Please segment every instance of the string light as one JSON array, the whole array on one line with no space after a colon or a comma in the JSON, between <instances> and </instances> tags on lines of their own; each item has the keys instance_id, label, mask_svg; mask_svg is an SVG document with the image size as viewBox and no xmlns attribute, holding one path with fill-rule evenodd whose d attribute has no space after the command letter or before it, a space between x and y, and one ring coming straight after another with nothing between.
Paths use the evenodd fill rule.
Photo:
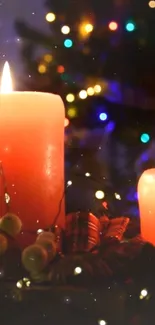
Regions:
<instances>
[{"instance_id":1,"label":"string light","mask_svg":"<svg viewBox=\"0 0 155 325\"><path fill-rule=\"evenodd\" d=\"M72 185L72 181L70 179L67 183L67 186L71 186Z\"/></svg>"},{"instance_id":2,"label":"string light","mask_svg":"<svg viewBox=\"0 0 155 325\"><path fill-rule=\"evenodd\" d=\"M77 112L75 108L69 108L67 112L67 115L71 118L73 118L77 116Z\"/></svg>"},{"instance_id":3,"label":"string light","mask_svg":"<svg viewBox=\"0 0 155 325\"><path fill-rule=\"evenodd\" d=\"M149 1L148 5L149 5L150 8L155 8L155 1Z\"/></svg>"},{"instance_id":4,"label":"string light","mask_svg":"<svg viewBox=\"0 0 155 325\"><path fill-rule=\"evenodd\" d=\"M85 174L86 177L90 177L92 175L88 172L86 173Z\"/></svg>"},{"instance_id":5,"label":"string light","mask_svg":"<svg viewBox=\"0 0 155 325\"><path fill-rule=\"evenodd\" d=\"M94 88L93 87L89 87L87 90L87 94L90 96L93 96L95 91L94 92Z\"/></svg>"},{"instance_id":6,"label":"string light","mask_svg":"<svg viewBox=\"0 0 155 325\"><path fill-rule=\"evenodd\" d=\"M79 31L80 35L83 39L88 37L91 32L93 31L94 27L91 23L86 22L82 22L79 27Z\"/></svg>"},{"instance_id":7,"label":"string light","mask_svg":"<svg viewBox=\"0 0 155 325\"><path fill-rule=\"evenodd\" d=\"M97 92L97 94L101 92L102 90L101 86L97 84L96 86L95 84L94 90L96 94Z\"/></svg>"},{"instance_id":8,"label":"string light","mask_svg":"<svg viewBox=\"0 0 155 325\"><path fill-rule=\"evenodd\" d=\"M103 191L99 190L97 192L96 190L95 197L98 199L103 199L105 195Z\"/></svg>"},{"instance_id":9,"label":"string light","mask_svg":"<svg viewBox=\"0 0 155 325\"><path fill-rule=\"evenodd\" d=\"M107 116L108 117L106 113L101 113L99 116L100 120L103 121L107 120Z\"/></svg>"},{"instance_id":10,"label":"string light","mask_svg":"<svg viewBox=\"0 0 155 325\"><path fill-rule=\"evenodd\" d=\"M115 193L115 197L117 200L121 200L121 196L117 193Z\"/></svg>"},{"instance_id":11,"label":"string light","mask_svg":"<svg viewBox=\"0 0 155 325\"><path fill-rule=\"evenodd\" d=\"M46 64L40 64L38 67L38 71L41 75L42 74L46 73L47 69L48 68L44 65Z\"/></svg>"},{"instance_id":12,"label":"string light","mask_svg":"<svg viewBox=\"0 0 155 325\"><path fill-rule=\"evenodd\" d=\"M70 33L70 27L66 25L61 28L61 32L66 35Z\"/></svg>"},{"instance_id":13,"label":"string light","mask_svg":"<svg viewBox=\"0 0 155 325\"><path fill-rule=\"evenodd\" d=\"M46 21L51 22L55 21L56 17L54 13L50 12L48 14L47 12L45 19L46 17Z\"/></svg>"},{"instance_id":14,"label":"string light","mask_svg":"<svg viewBox=\"0 0 155 325\"><path fill-rule=\"evenodd\" d=\"M51 54L48 54L44 55L44 61L48 63L50 63L53 59L52 55Z\"/></svg>"},{"instance_id":15,"label":"string light","mask_svg":"<svg viewBox=\"0 0 155 325\"><path fill-rule=\"evenodd\" d=\"M118 28L118 24L115 22L113 21L109 23L109 29L112 31L116 31Z\"/></svg>"},{"instance_id":16,"label":"string light","mask_svg":"<svg viewBox=\"0 0 155 325\"><path fill-rule=\"evenodd\" d=\"M139 297L141 300L147 297L148 296L148 292L147 289L143 289L141 292Z\"/></svg>"},{"instance_id":17,"label":"string light","mask_svg":"<svg viewBox=\"0 0 155 325\"><path fill-rule=\"evenodd\" d=\"M88 23L85 25L85 29L86 33L91 33L92 32L94 28L92 24Z\"/></svg>"},{"instance_id":18,"label":"string light","mask_svg":"<svg viewBox=\"0 0 155 325\"><path fill-rule=\"evenodd\" d=\"M140 138L141 142L144 143L148 143L150 139L150 138L149 134L145 133L143 133Z\"/></svg>"},{"instance_id":19,"label":"string light","mask_svg":"<svg viewBox=\"0 0 155 325\"><path fill-rule=\"evenodd\" d=\"M66 39L64 42L64 46L67 48L71 48L73 45L73 41L70 39Z\"/></svg>"},{"instance_id":20,"label":"string light","mask_svg":"<svg viewBox=\"0 0 155 325\"><path fill-rule=\"evenodd\" d=\"M17 288L20 289L23 287L23 281L21 280L17 282L16 285Z\"/></svg>"},{"instance_id":21,"label":"string light","mask_svg":"<svg viewBox=\"0 0 155 325\"><path fill-rule=\"evenodd\" d=\"M60 74L65 72L65 70L64 66L60 65L61 66L58 66L57 71L59 74L60 72Z\"/></svg>"},{"instance_id":22,"label":"string light","mask_svg":"<svg viewBox=\"0 0 155 325\"><path fill-rule=\"evenodd\" d=\"M129 32L131 32L135 30L135 26L133 22L128 22L126 25L126 30Z\"/></svg>"},{"instance_id":23,"label":"string light","mask_svg":"<svg viewBox=\"0 0 155 325\"><path fill-rule=\"evenodd\" d=\"M77 275L82 273L82 268L80 267L76 267L74 270L74 274Z\"/></svg>"},{"instance_id":24,"label":"string light","mask_svg":"<svg viewBox=\"0 0 155 325\"><path fill-rule=\"evenodd\" d=\"M101 319L101 320L98 321L98 324L101 325L107 325L107 322L106 321Z\"/></svg>"},{"instance_id":25,"label":"string light","mask_svg":"<svg viewBox=\"0 0 155 325\"><path fill-rule=\"evenodd\" d=\"M87 97L87 91L83 90L82 89L79 93L80 100L81 99L86 99Z\"/></svg>"},{"instance_id":26,"label":"string light","mask_svg":"<svg viewBox=\"0 0 155 325\"><path fill-rule=\"evenodd\" d=\"M74 95L70 93L70 95L69 93L66 97L67 102L71 103L75 100L75 96Z\"/></svg>"}]
</instances>

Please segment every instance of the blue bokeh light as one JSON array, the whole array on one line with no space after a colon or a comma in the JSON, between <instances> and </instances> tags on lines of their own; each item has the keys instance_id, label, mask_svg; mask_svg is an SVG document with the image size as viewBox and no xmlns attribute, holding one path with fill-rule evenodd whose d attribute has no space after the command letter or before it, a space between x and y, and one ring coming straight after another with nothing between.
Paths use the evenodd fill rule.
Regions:
<instances>
[{"instance_id":1,"label":"blue bokeh light","mask_svg":"<svg viewBox=\"0 0 155 325\"><path fill-rule=\"evenodd\" d=\"M135 30L135 26L134 23L130 22L129 21L126 25L126 30L129 32L131 32Z\"/></svg>"},{"instance_id":2,"label":"blue bokeh light","mask_svg":"<svg viewBox=\"0 0 155 325\"><path fill-rule=\"evenodd\" d=\"M150 139L150 138L149 134L145 133L143 133L140 138L141 142L144 143L148 143Z\"/></svg>"},{"instance_id":3,"label":"blue bokeh light","mask_svg":"<svg viewBox=\"0 0 155 325\"><path fill-rule=\"evenodd\" d=\"M99 116L100 120L103 121L107 120L108 117L106 113L101 113Z\"/></svg>"},{"instance_id":4,"label":"blue bokeh light","mask_svg":"<svg viewBox=\"0 0 155 325\"><path fill-rule=\"evenodd\" d=\"M64 46L67 48L71 48L73 45L73 41L70 39L66 39L64 42Z\"/></svg>"}]
</instances>

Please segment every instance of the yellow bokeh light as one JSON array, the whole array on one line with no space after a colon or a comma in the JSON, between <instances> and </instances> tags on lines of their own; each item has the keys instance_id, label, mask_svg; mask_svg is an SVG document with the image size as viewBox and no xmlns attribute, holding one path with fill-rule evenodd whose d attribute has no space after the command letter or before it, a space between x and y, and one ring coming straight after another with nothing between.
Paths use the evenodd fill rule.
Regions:
<instances>
[{"instance_id":1,"label":"yellow bokeh light","mask_svg":"<svg viewBox=\"0 0 155 325\"><path fill-rule=\"evenodd\" d=\"M47 13L46 17L46 21L51 22L55 21L56 17L54 13L50 12L48 13Z\"/></svg>"},{"instance_id":2,"label":"yellow bokeh light","mask_svg":"<svg viewBox=\"0 0 155 325\"><path fill-rule=\"evenodd\" d=\"M75 108L69 108L67 112L68 116L71 118L73 118L77 116L77 113Z\"/></svg>"},{"instance_id":3,"label":"yellow bokeh light","mask_svg":"<svg viewBox=\"0 0 155 325\"><path fill-rule=\"evenodd\" d=\"M149 5L150 8L155 8L155 1L149 1L148 5Z\"/></svg>"},{"instance_id":4,"label":"yellow bokeh light","mask_svg":"<svg viewBox=\"0 0 155 325\"><path fill-rule=\"evenodd\" d=\"M44 61L48 63L50 63L53 59L52 55L51 54L48 54L44 55Z\"/></svg>"},{"instance_id":5,"label":"yellow bokeh light","mask_svg":"<svg viewBox=\"0 0 155 325\"><path fill-rule=\"evenodd\" d=\"M70 33L70 27L66 25L61 28L61 32L66 35Z\"/></svg>"},{"instance_id":6,"label":"yellow bokeh light","mask_svg":"<svg viewBox=\"0 0 155 325\"><path fill-rule=\"evenodd\" d=\"M47 68L44 64L40 64L38 67L38 72L42 74L46 73L47 69Z\"/></svg>"},{"instance_id":7,"label":"yellow bokeh light","mask_svg":"<svg viewBox=\"0 0 155 325\"><path fill-rule=\"evenodd\" d=\"M87 91L83 90L82 89L79 93L80 100L81 99L86 99L87 97Z\"/></svg>"},{"instance_id":8,"label":"yellow bokeh light","mask_svg":"<svg viewBox=\"0 0 155 325\"><path fill-rule=\"evenodd\" d=\"M20 289L23 287L23 281L21 280L17 282L16 285L17 288Z\"/></svg>"},{"instance_id":9,"label":"yellow bokeh light","mask_svg":"<svg viewBox=\"0 0 155 325\"><path fill-rule=\"evenodd\" d=\"M67 102L71 103L75 100L75 96L72 94L68 94L66 97Z\"/></svg>"},{"instance_id":10,"label":"yellow bokeh light","mask_svg":"<svg viewBox=\"0 0 155 325\"><path fill-rule=\"evenodd\" d=\"M86 33L91 33L92 32L94 28L92 24L88 23L86 24L85 25L85 29Z\"/></svg>"},{"instance_id":11,"label":"yellow bokeh light","mask_svg":"<svg viewBox=\"0 0 155 325\"><path fill-rule=\"evenodd\" d=\"M91 23L87 22L82 22L79 27L79 31L80 35L83 39L87 38L92 31L93 31L94 27Z\"/></svg>"},{"instance_id":12,"label":"yellow bokeh light","mask_svg":"<svg viewBox=\"0 0 155 325\"><path fill-rule=\"evenodd\" d=\"M99 85L95 85L94 89L95 93L100 93L102 90L101 86Z\"/></svg>"},{"instance_id":13,"label":"yellow bokeh light","mask_svg":"<svg viewBox=\"0 0 155 325\"><path fill-rule=\"evenodd\" d=\"M93 87L89 87L87 90L87 94L90 96L93 96L95 91L94 92L94 88Z\"/></svg>"},{"instance_id":14,"label":"yellow bokeh light","mask_svg":"<svg viewBox=\"0 0 155 325\"><path fill-rule=\"evenodd\" d=\"M103 199L105 195L103 191L99 190L97 192L96 190L95 197L98 199Z\"/></svg>"}]
</instances>

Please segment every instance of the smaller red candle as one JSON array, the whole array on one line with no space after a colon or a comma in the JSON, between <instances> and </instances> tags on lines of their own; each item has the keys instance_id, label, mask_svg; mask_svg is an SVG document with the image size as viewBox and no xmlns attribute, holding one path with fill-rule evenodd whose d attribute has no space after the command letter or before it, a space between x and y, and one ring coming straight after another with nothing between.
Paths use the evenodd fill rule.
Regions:
<instances>
[{"instance_id":1,"label":"smaller red candle","mask_svg":"<svg viewBox=\"0 0 155 325\"><path fill-rule=\"evenodd\" d=\"M155 245L155 168L144 171L139 180L138 185L138 198L139 204L140 216L141 232L143 239Z\"/></svg>"}]
</instances>

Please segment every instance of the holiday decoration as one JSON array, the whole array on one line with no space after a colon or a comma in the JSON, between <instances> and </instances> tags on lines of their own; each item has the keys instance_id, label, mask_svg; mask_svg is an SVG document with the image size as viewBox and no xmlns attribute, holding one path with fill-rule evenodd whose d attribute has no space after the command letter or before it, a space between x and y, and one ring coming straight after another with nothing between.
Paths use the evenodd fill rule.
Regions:
<instances>
[{"instance_id":1,"label":"holiday decoration","mask_svg":"<svg viewBox=\"0 0 155 325\"><path fill-rule=\"evenodd\" d=\"M0 219L0 231L1 231L10 236L13 238L17 236L20 232L22 227L22 223L19 217L11 213L7 213L1 218Z\"/></svg>"},{"instance_id":2,"label":"holiday decoration","mask_svg":"<svg viewBox=\"0 0 155 325\"><path fill-rule=\"evenodd\" d=\"M20 221L19 217L13 214L9 213L8 213L1 218L0 219L0 256L4 256L7 251L9 257L9 251L12 252L18 247L18 245L16 242L16 238L19 233L20 233L22 226L21 219ZM10 260L10 257L6 258L8 259L9 258Z\"/></svg>"},{"instance_id":3,"label":"holiday decoration","mask_svg":"<svg viewBox=\"0 0 155 325\"><path fill-rule=\"evenodd\" d=\"M99 232L100 228L99 221L92 213L87 213L79 212L77 213L72 213L67 216L66 229L66 248L68 253L72 253L85 251L85 252L90 250L94 247L99 244L100 240L99 236Z\"/></svg>"},{"instance_id":4,"label":"holiday decoration","mask_svg":"<svg viewBox=\"0 0 155 325\"><path fill-rule=\"evenodd\" d=\"M23 226L23 230L29 229L35 231L41 228L47 228L53 223L59 210L59 204L63 195L64 187L63 175L64 173L63 135L64 131L64 109L63 104L59 96L51 94L20 92L11 92L11 83L8 64L6 62L3 74L0 98L1 106L0 131L0 142L1 178L3 199L1 215L5 214L9 209L20 216ZM64 205L62 199L58 223L63 227L65 222L64 217Z\"/></svg>"},{"instance_id":5,"label":"holiday decoration","mask_svg":"<svg viewBox=\"0 0 155 325\"><path fill-rule=\"evenodd\" d=\"M38 244L35 244L28 247L23 251L22 256L22 261L25 268L27 270L31 273L36 273L40 272L44 269L48 262L48 254L46 249L42 246Z\"/></svg>"},{"instance_id":6,"label":"holiday decoration","mask_svg":"<svg viewBox=\"0 0 155 325\"><path fill-rule=\"evenodd\" d=\"M120 241L120 239L121 241L126 230L130 220L128 219L130 218L119 217L121 218L115 218L110 220L109 226L105 235L105 237L113 238L113 237Z\"/></svg>"},{"instance_id":7,"label":"holiday decoration","mask_svg":"<svg viewBox=\"0 0 155 325\"><path fill-rule=\"evenodd\" d=\"M149 242L155 245L155 202L154 198L155 184L155 169L153 168L151 169L145 170L143 174L141 176L138 183L138 198L139 204L140 214L141 232L144 239Z\"/></svg>"},{"instance_id":8,"label":"holiday decoration","mask_svg":"<svg viewBox=\"0 0 155 325\"><path fill-rule=\"evenodd\" d=\"M56 244L56 240L51 238L51 239L46 236L39 236L39 238L37 238L36 243L40 245L46 249L48 256L48 261L50 261L55 257L57 250Z\"/></svg>"}]
</instances>

